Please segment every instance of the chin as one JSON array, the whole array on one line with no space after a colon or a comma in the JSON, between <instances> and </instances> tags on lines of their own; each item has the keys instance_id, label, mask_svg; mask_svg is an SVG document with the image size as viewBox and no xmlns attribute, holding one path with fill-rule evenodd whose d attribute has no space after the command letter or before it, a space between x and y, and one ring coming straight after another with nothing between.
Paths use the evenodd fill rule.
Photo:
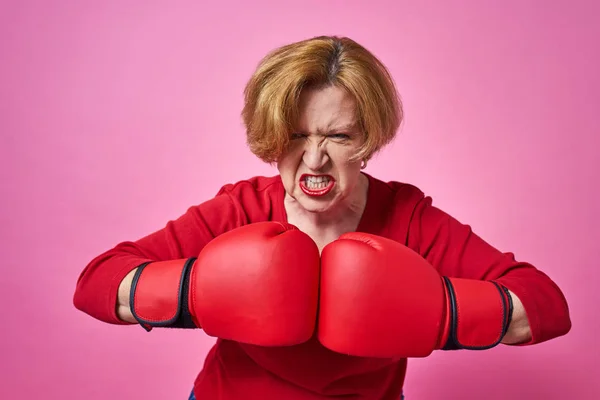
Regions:
<instances>
[{"instance_id":1,"label":"chin","mask_svg":"<svg viewBox=\"0 0 600 400\"><path fill-rule=\"evenodd\" d=\"M325 204L314 204L314 202L303 202L301 201L300 203L304 210L311 213L322 213L326 212L332 208L332 204L329 203Z\"/></svg>"},{"instance_id":2,"label":"chin","mask_svg":"<svg viewBox=\"0 0 600 400\"><path fill-rule=\"evenodd\" d=\"M296 199L303 209L309 212L314 213L320 213L328 211L336 207L334 206L338 203L337 198L333 193L329 193L327 196L319 197L314 197L306 195L304 192L300 191L296 197Z\"/></svg>"}]
</instances>

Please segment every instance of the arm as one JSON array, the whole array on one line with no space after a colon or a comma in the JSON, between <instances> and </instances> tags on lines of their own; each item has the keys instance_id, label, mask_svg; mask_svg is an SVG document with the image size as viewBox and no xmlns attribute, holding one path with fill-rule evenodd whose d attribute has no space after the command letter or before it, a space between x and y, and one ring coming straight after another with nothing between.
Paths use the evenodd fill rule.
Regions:
<instances>
[{"instance_id":1,"label":"arm","mask_svg":"<svg viewBox=\"0 0 600 400\"><path fill-rule=\"evenodd\" d=\"M518 344L527 342L531 340L531 329L528 318L523 305L518 296L509 290L509 295L511 296L513 305L513 311L511 323L502 341L505 344Z\"/></svg>"},{"instance_id":2,"label":"arm","mask_svg":"<svg viewBox=\"0 0 600 400\"><path fill-rule=\"evenodd\" d=\"M431 206L427 198L411 216L412 229L408 235L409 247L397 240L362 232L345 233L324 248L322 254L320 305L318 339L324 346L339 353L363 357L425 357L435 350L451 350L458 349L487 350L502 343L515 345L538 343L566 333L570 327L567 305L561 292L548 277L529 264L515 261L513 256L501 253L472 233L470 228Z\"/></svg>"},{"instance_id":3,"label":"arm","mask_svg":"<svg viewBox=\"0 0 600 400\"><path fill-rule=\"evenodd\" d=\"M136 268L127 274L120 284L118 289L118 293L117 310L116 309L117 317L122 321L132 323L137 323L136 319L133 316L130 306L130 295L133 278L138 269Z\"/></svg>"},{"instance_id":4,"label":"arm","mask_svg":"<svg viewBox=\"0 0 600 400\"><path fill-rule=\"evenodd\" d=\"M245 218L234 205L229 195L220 193L214 198L197 206L189 208L186 213L177 219L169 222L165 227L136 241L123 242L99 255L89 262L78 278L73 299L74 306L81 311L103 322L120 325L135 323L129 308L129 290L136 268L146 262L164 261L189 258L197 256L202 248L212 239L222 233L244 224Z\"/></svg>"},{"instance_id":5,"label":"arm","mask_svg":"<svg viewBox=\"0 0 600 400\"><path fill-rule=\"evenodd\" d=\"M513 315L512 322L502 342L506 344L525 345L543 342L566 334L571 328L568 306L563 294L557 285L544 273L529 263L515 260L513 253L503 253L486 242L473 232L469 226L461 223L446 213L431 205L431 198L425 197L416 208L411 221L408 240L411 248L415 249L443 275L454 277L494 281L506 287L510 292L513 304Z\"/></svg>"}]
</instances>

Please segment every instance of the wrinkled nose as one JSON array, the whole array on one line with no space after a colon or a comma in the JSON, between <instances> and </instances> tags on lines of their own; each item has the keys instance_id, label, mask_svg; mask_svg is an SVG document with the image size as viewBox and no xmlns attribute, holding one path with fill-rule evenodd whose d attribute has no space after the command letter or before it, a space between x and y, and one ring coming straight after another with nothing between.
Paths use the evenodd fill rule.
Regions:
<instances>
[{"instance_id":1,"label":"wrinkled nose","mask_svg":"<svg viewBox=\"0 0 600 400\"><path fill-rule=\"evenodd\" d=\"M329 160L329 157L327 153L325 144L314 141L308 141L305 148L303 156L303 161L308 168L314 171L320 170L326 165Z\"/></svg>"}]
</instances>

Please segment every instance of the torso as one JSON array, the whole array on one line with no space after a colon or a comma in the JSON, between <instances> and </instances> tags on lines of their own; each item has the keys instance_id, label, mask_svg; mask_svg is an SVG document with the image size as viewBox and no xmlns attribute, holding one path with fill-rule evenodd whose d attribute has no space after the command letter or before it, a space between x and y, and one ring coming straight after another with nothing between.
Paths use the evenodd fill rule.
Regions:
<instances>
[{"instance_id":1,"label":"torso","mask_svg":"<svg viewBox=\"0 0 600 400\"><path fill-rule=\"evenodd\" d=\"M261 347L219 339L207 356L204 367L196 380L195 393L203 397L229 399L239 398L252 399L279 398L291 400L319 400L337 398L379 400L397 400L401 395L406 369L406 359L392 359L355 357L331 351L321 345L316 335L301 345L281 347ZM370 206L357 210L338 224L318 224L303 214L287 208L280 202L283 194L281 184L273 185L269 202L263 210L250 202L256 198L260 207L264 192L260 191L260 196L249 195L237 197L244 200L249 221L263 221L266 214L273 220L292 224L312 238L320 250L347 232L361 231L380 235L404 242L406 235L406 222L414 209L413 200L418 198L407 191L405 212L396 212L396 192L378 181L374 181L370 193ZM394 226L393 230L389 229L390 224Z\"/></svg>"}]
</instances>

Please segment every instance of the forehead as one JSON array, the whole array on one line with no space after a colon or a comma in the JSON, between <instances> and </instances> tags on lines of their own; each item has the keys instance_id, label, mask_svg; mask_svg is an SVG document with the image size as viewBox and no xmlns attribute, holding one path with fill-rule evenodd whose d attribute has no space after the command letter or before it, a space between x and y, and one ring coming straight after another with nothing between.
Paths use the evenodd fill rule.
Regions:
<instances>
[{"instance_id":1,"label":"forehead","mask_svg":"<svg viewBox=\"0 0 600 400\"><path fill-rule=\"evenodd\" d=\"M352 96L345 90L336 86L330 86L323 88L315 88L305 89L300 96L299 109L299 117L298 124L301 129L311 132L318 133L324 133L331 130L345 128L349 128L355 125L356 117L356 103Z\"/></svg>"}]
</instances>

